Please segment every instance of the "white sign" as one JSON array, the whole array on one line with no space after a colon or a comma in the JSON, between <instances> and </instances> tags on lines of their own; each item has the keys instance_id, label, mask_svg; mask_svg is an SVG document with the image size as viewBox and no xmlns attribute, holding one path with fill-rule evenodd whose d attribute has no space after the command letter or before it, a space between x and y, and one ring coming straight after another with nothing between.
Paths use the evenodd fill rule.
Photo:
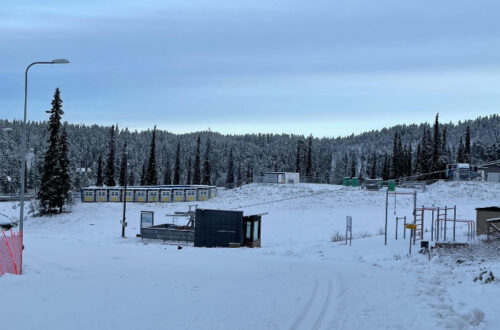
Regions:
<instances>
[{"instance_id":1,"label":"white sign","mask_svg":"<svg viewBox=\"0 0 500 330\"><path fill-rule=\"evenodd\" d=\"M352 231L352 218L351 216L347 216L346 219L346 227L347 231Z\"/></svg>"},{"instance_id":2,"label":"white sign","mask_svg":"<svg viewBox=\"0 0 500 330\"><path fill-rule=\"evenodd\" d=\"M147 228L153 226L154 222L153 217L154 219L154 214L153 212L145 211L141 211L141 228Z\"/></svg>"}]
</instances>

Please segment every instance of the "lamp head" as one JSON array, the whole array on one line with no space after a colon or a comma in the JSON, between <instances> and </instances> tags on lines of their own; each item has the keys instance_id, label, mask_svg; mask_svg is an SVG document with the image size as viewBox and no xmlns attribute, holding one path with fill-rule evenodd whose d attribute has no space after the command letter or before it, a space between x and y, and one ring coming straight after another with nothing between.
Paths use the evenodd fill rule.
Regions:
<instances>
[{"instance_id":1,"label":"lamp head","mask_svg":"<svg viewBox=\"0 0 500 330\"><path fill-rule=\"evenodd\" d=\"M53 65L54 64L65 64L70 63L69 60L65 59L55 59L51 61Z\"/></svg>"}]
</instances>

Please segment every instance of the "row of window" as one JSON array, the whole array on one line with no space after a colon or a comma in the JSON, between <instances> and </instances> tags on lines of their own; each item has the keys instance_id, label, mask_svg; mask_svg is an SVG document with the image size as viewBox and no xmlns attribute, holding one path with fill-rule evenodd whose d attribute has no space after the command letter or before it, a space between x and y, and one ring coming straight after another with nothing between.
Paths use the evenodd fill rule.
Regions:
<instances>
[{"instance_id":1,"label":"row of window","mask_svg":"<svg viewBox=\"0 0 500 330\"><path fill-rule=\"evenodd\" d=\"M121 195L120 191L110 191L110 196L117 197ZM84 196L87 197L92 197L94 193L93 191L84 191ZM106 196L106 191L102 190L100 190L96 192L97 196ZM143 191L135 191L136 195L141 196L145 196L147 192ZM188 190L186 195L193 196L197 193L193 190ZM162 191L161 194L163 196L170 196L172 192L168 191ZM184 191L175 191L174 194L176 196L182 196L184 195ZM149 196L154 196L156 197L158 193L155 191L150 191L148 192ZM199 193L202 195L208 195L208 191L200 191ZM132 196L133 192L134 191L127 191L127 196Z\"/></svg>"}]
</instances>

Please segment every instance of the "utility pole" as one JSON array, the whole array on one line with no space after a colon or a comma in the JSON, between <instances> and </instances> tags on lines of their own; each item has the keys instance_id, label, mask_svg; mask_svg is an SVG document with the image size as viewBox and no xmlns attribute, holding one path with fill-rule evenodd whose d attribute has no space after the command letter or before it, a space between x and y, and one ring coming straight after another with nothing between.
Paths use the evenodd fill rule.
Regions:
<instances>
[{"instance_id":1,"label":"utility pole","mask_svg":"<svg viewBox=\"0 0 500 330\"><path fill-rule=\"evenodd\" d=\"M124 182L123 201L123 218L121 222L122 224L122 232L121 237L125 239L125 227L127 226L126 217L126 209L127 197L127 193L128 173L127 175L128 167L128 150L125 150L125 178Z\"/></svg>"}]
</instances>

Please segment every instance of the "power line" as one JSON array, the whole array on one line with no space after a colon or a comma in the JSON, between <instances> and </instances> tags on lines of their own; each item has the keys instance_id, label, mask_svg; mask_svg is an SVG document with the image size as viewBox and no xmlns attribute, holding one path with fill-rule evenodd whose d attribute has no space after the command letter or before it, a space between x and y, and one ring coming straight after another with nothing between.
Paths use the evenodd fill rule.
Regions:
<instances>
[{"instance_id":1,"label":"power line","mask_svg":"<svg viewBox=\"0 0 500 330\"><path fill-rule=\"evenodd\" d=\"M249 207L257 206L262 205L275 203L285 201L292 200L294 199L308 197L323 194L328 192L330 191L319 191L321 192L317 192L310 194L296 196L280 199L274 200L258 203L248 205L240 206L233 208L229 209L232 210Z\"/></svg>"}]
</instances>

